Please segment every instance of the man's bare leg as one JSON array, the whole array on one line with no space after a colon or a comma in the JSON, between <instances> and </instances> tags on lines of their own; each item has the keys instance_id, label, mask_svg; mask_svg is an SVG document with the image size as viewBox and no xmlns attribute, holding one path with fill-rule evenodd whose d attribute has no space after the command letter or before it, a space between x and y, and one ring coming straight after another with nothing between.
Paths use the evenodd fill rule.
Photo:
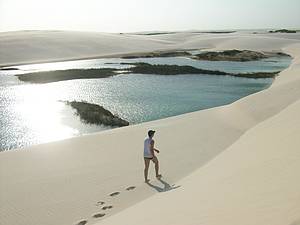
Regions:
<instances>
[{"instance_id":1,"label":"man's bare leg","mask_svg":"<svg viewBox=\"0 0 300 225\"><path fill-rule=\"evenodd\" d=\"M151 160L154 162L155 166L155 170L156 176L157 178L161 178L161 174L159 174L159 162L156 156Z\"/></svg>"},{"instance_id":2,"label":"man's bare leg","mask_svg":"<svg viewBox=\"0 0 300 225\"><path fill-rule=\"evenodd\" d=\"M144 174L145 181L146 183L149 182L148 176L148 172L150 161L150 159L148 159L144 158L145 165Z\"/></svg>"}]
</instances>

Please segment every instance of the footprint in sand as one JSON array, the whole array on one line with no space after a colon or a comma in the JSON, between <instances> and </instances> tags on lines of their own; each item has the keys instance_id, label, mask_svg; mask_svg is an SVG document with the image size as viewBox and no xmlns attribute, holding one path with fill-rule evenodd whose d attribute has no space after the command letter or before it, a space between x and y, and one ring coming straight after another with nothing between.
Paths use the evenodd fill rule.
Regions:
<instances>
[{"instance_id":1,"label":"footprint in sand","mask_svg":"<svg viewBox=\"0 0 300 225\"><path fill-rule=\"evenodd\" d=\"M102 205L106 203L102 201L98 201L96 204L97 206L101 206Z\"/></svg>"},{"instance_id":2,"label":"footprint in sand","mask_svg":"<svg viewBox=\"0 0 300 225\"><path fill-rule=\"evenodd\" d=\"M87 220L83 220L79 222L75 225L83 225L87 224Z\"/></svg>"},{"instance_id":3,"label":"footprint in sand","mask_svg":"<svg viewBox=\"0 0 300 225\"><path fill-rule=\"evenodd\" d=\"M111 193L110 196L112 197L120 194L120 192L113 192L115 193Z\"/></svg>"},{"instance_id":4,"label":"footprint in sand","mask_svg":"<svg viewBox=\"0 0 300 225\"><path fill-rule=\"evenodd\" d=\"M105 210L113 208L113 206L106 206L102 207L102 210Z\"/></svg>"},{"instance_id":5,"label":"footprint in sand","mask_svg":"<svg viewBox=\"0 0 300 225\"><path fill-rule=\"evenodd\" d=\"M98 214L94 214L93 217L96 218L100 218L106 215L104 214L106 213L96 213Z\"/></svg>"},{"instance_id":6,"label":"footprint in sand","mask_svg":"<svg viewBox=\"0 0 300 225\"><path fill-rule=\"evenodd\" d=\"M135 186L131 186L125 189L128 191L132 190L136 188Z\"/></svg>"}]
</instances>

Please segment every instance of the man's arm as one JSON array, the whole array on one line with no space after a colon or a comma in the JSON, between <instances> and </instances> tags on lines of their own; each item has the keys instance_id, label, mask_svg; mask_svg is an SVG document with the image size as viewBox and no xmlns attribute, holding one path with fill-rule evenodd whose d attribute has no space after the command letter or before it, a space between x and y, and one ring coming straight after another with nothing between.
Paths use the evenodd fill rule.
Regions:
<instances>
[{"instance_id":1,"label":"man's arm","mask_svg":"<svg viewBox=\"0 0 300 225\"><path fill-rule=\"evenodd\" d=\"M159 150L154 148L154 140L151 140L150 144L150 148L151 152L153 155L154 157L154 151L158 153L159 153Z\"/></svg>"}]
</instances>

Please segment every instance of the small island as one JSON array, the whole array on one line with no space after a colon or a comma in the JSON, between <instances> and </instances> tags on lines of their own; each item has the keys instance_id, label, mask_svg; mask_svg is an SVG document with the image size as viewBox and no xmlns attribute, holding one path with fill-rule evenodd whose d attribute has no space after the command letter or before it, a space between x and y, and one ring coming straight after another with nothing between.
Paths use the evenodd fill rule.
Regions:
<instances>
[{"instance_id":1,"label":"small island","mask_svg":"<svg viewBox=\"0 0 300 225\"><path fill-rule=\"evenodd\" d=\"M214 70L207 70L189 66L168 65L154 64L142 63L139 62L135 63L123 63L121 64L134 65L134 67L127 68L128 72L127 73L140 74L144 74L167 75L183 75L188 74L211 75L223 75L239 77L250 78L256 78L254 79L263 78L274 78L280 71L270 72L266 72L244 73L230 73L222 71Z\"/></svg>"},{"instance_id":2,"label":"small island","mask_svg":"<svg viewBox=\"0 0 300 225\"><path fill-rule=\"evenodd\" d=\"M61 81L76 79L85 79L100 78L104 78L112 76L117 74L116 73L117 69L111 68L102 68L98 69L78 69L58 70L50 71L36 72L18 75L15 76L17 76L19 80L26 82L37 83L47 83Z\"/></svg>"},{"instance_id":3,"label":"small island","mask_svg":"<svg viewBox=\"0 0 300 225\"><path fill-rule=\"evenodd\" d=\"M224 75L251 78L274 78L280 71L270 72L242 73L230 73L223 71L202 69L186 65L180 65L151 64L143 62L120 62L119 65L128 65L128 68L123 69L115 68L104 68L82 69L73 69L49 71L26 73L28 74L20 74L16 75L20 81L35 83L46 83L69 80L76 79L90 79L105 78L116 75L127 74L144 74L167 75L182 75L186 74L213 75ZM228 50L217 52L206 52L193 55L187 51L162 51L131 55L124 56L123 58L139 58L166 57L185 56L189 58L197 60L220 61L234 61L239 62L254 61L274 57L290 57L288 54L280 52L260 52L248 50L238 50L234 49L232 50ZM117 64L115 63L106 63L109 64Z\"/></svg>"},{"instance_id":4,"label":"small island","mask_svg":"<svg viewBox=\"0 0 300 225\"><path fill-rule=\"evenodd\" d=\"M128 126L129 122L120 118L117 116L112 114L111 112L99 105L85 102L83 100L82 102L74 101L69 102L69 101L64 102L76 110L76 114L80 116L80 119L89 124L103 125L115 127L119 127Z\"/></svg>"},{"instance_id":5,"label":"small island","mask_svg":"<svg viewBox=\"0 0 300 225\"><path fill-rule=\"evenodd\" d=\"M297 33L297 30L292 30L284 29L281 29L277 30L272 30L268 32L270 33Z\"/></svg>"},{"instance_id":6,"label":"small island","mask_svg":"<svg viewBox=\"0 0 300 225\"><path fill-rule=\"evenodd\" d=\"M237 31L196 31L191 33L196 33L211 34L227 34L234 33Z\"/></svg>"},{"instance_id":7,"label":"small island","mask_svg":"<svg viewBox=\"0 0 300 225\"><path fill-rule=\"evenodd\" d=\"M214 52L206 52L194 55L194 56L190 57L197 60L218 61L233 61L240 62L255 61L272 57L289 57L291 56L287 54L282 52L260 52L248 50L238 50L234 49L232 50L227 50L218 52L212 51Z\"/></svg>"},{"instance_id":8,"label":"small island","mask_svg":"<svg viewBox=\"0 0 300 225\"><path fill-rule=\"evenodd\" d=\"M200 69L195 67L189 66L170 65L160 64L153 64L138 62L136 63L122 63L120 64L127 65L134 65L133 67L127 68L127 73L140 74L147 74L166 75L170 75L191 74L202 74L221 75L228 75L230 74L225 72L214 70L210 70Z\"/></svg>"},{"instance_id":9,"label":"small island","mask_svg":"<svg viewBox=\"0 0 300 225\"><path fill-rule=\"evenodd\" d=\"M217 61L239 61L237 62L253 61L258 60L270 57L270 56L265 54L261 52L252 51L248 50L239 50L233 49L235 50L227 50L219 52L206 52L198 54L192 57L194 59L200 60Z\"/></svg>"},{"instance_id":10,"label":"small island","mask_svg":"<svg viewBox=\"0 0 300 225\"><path fill-rule=\"evenodd\" d=\"M0 70L5 71L11 71L20 70L18 68L14 67L5 67L1 68L0 66Z\"/></svg>"},{"instance_id":11,"label":"small island","mask_svg":"<svg viewBox=\"0 0 300 225\"><path fill-rule=\"evenodd\" d=\"M158 52L153 52L137 54L130 54L122 57L122 59L129 59L142 58L146 58L163 57L190 57L192 54L186 51L156 51Z\"/></svg>"},{"instance_id":12,"label":"small island","mask_svg":"<svg viewBox=\"0 0 300 225\"><path fill-rule=\"evenodd\" d=\"M104 78L116 75L127 74L143 74L166 75L183 75L187 74L210 75L225 75L238 77L253 78L273 78L281 71L269 72L243 73L230 73L222 71L214 70L208 70L194 67L190 66L168 65L162 64L152 64L140 62L134 63L120 63L120 65L130 65L131 67L123 69L108 68L90 69L80 69L62 70L30 73L21 75L15 75L22 81L34 83L47 83L52 82L69 80L76 79L89 79Z\"/></svg>"},{"instance_id":13,"label":"small island","mask_svg":"<svg viewBox=\"0 0 300 225\"><path fill-rule=\"evenodd\" d=\"M134 35L147 35L149 36L154 35L162 35L171 34L175 34L178 32L149 32L145 33L137 33Z\"/></svg>"},{"instance_id":14,"label":"small island","mask_svg":"<svg viewBox=\"0 0 300 225\"><path fill-rule=\"evenodd\" d=\"M188 51L192 50L165 51L160 51L144 53L134 54L129 54L122 57L122 59L127 59L146 58L169 57L187 57L193 59L199 60L216 61L238 61L236 62L254 61L272 57L290 56L286 54L281 52L260 52L248 50L242 50L232 49L234 50L216 51L210 51L197 54L193 54Z\"/></svg>"},{"instance_id":15,"label":"small island","mask_svg":"<svg viewBox=\"0 0 300 225\"><path fill-rule=\"evenodd\" d=\"M281 71L277 71L273 72L262 72L246 73L234 74L230 74L230 76L240 77L245 78L251 78L255 79L266 78L275 78L280 72Z\"/></svg>"}]
</instances>

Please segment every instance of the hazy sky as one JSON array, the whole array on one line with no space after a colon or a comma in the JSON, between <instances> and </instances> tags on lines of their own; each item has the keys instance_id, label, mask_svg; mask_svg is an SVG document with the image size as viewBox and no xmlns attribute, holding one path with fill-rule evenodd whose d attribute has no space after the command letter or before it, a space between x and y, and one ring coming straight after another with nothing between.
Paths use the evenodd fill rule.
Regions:
<instances>
[{"instance_id":1,"label":"hazy sky","mask_svg":"<svg viewBox=\"0 0 300 225\"><path fill-rule=\"evenodd\" d=\"M246 29L269 28L300 28L300 0L0 0L0 31L34 29L53 29L76 30L85 30L109 32L125 32L159 30L220 29Z\"/></svg>"}]
</instances>

